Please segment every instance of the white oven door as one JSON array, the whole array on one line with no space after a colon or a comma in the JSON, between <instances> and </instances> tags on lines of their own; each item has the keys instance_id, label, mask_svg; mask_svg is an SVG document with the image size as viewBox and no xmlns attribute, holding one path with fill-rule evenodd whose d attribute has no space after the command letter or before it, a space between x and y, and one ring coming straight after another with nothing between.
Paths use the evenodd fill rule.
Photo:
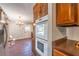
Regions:
<instances>
[{"instance_id":1,"label":"white oven door","mask_svg":"<svg viewBox=\"0 0 79 59\"><path fill-rule=\"evenodd\" d=\"M45 40L48 40L48 21L46 20L41 22L40 22L36 24L36 37L38 37Z\"/></svg>"},{"instance_id":2,"label":"white oven door","mask_svg":"<svg viewBox=\"0 0 79 59\"><path fill-rule=\"evenodd\" d=\"M48 42L39 38L36 38L36 51L42 56L47 56L48 54Z\"/></svg>"}]
</instances>

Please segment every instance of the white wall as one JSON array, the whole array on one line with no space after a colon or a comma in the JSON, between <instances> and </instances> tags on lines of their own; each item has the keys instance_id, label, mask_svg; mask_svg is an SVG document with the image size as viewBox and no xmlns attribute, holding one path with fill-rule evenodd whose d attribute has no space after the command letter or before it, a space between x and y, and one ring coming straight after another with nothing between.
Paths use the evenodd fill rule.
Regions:
<instances>
[{"instance_id":1,"label":"white wall","mask_svg":"<svg viewBox=\"0 0 79 59\"><path fill-rule=\"evenodd\" d=\"M79 27L68 27L67 30L67 38L71 40L74 40L79 41Z\"/></svg>"},{"instance_id":2,"label":"white wall","mask_svg":"<svg viewBox=\"0 0 79 59\"><path fill-rule=\"evenodd\" d=\"M20 26L18 25L14 22L9 22L8 31L8 35L11 35L16 39L29 38L31 37L31 34L32 29L31 24L27 25L28 24ZM25 25L27 27L28 25L31 29L31 30L26 32L25 32L24 28L25 30Z\"/></svg>"}]
</instances>

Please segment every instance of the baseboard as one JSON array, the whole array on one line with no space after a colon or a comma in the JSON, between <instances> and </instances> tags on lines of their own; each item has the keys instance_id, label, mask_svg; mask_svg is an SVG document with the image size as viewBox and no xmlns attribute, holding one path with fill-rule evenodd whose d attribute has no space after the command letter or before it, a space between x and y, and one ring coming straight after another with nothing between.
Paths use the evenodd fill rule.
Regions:
<instances>
[{"instance_id":1,"label":"baseboard","mask_svg":"<svg viewBox=\"0 0 79 59\"><path fill-rule=\"evenodd\" d=\"M20 38L15 38L15 40L26 39L30 39L32 37L24 37Z\"/></svg>"},{"instance_id":2,"label":"baseboard","mask_svg":"<svg viewBox=\"0 0 79 59\"><path fill-rule=\"evenodd\" d=\"M18 40L29 39L33 39L30 37L28 38L19 38L15 40Z\"/></svg>"},{"instance_id":3,"label":"baseboard","mask_svg":"<svg viewBox=\"0 0 79 59\"><path fill-rule=\"evenodd\" d=\"M15 39L15 41L23 40L28 39L33 39L30 37L28 38L23 38ZM9 39L8 41L10 41Z\"/></svg>"}]
</instances>

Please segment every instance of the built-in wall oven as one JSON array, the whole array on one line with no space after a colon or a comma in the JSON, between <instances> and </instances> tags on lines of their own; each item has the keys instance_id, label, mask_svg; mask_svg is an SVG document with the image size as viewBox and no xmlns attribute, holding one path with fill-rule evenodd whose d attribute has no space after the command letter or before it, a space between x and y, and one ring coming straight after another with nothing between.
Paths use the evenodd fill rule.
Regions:
<instances>
[{"instance_id":1,"label":"built-in wall oven","mask_svg":"<svg viewBox=\"0 0 79 59\"><path fill-rule=\"evenodd\" d=\"M39 38L36 38L36 51L37 51L39 55L44 56L48 55L48 42L43 40Z\"/></svg>"},{"instance_id":2,"label":"built-in wall oven","mask_svg":"<svg viewBox=\"0 0 79 59\"><path fill-rule=\"evenodd\" d=\"M36 41L36 49L37 53L43 56L44 55L48 55L48 15L47 15L43 17L42 17L40 21L36 22L36 39L35 37Z\"/></svg>"}]
</instances>

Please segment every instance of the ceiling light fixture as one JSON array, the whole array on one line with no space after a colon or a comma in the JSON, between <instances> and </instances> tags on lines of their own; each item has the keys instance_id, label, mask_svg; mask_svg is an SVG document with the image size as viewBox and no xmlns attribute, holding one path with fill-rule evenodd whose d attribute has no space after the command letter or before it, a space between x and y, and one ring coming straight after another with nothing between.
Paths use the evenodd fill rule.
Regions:
<instances>
[{"instance_id":1,"label":"ceiling light fixture","mask_svg":"<svg viewBox=\"0 0 79 59\"><path fill-rule=\"evenodd\" d=\"M17 23L19 25L23 25L24 24L23 20L21 16L19 16L19 19Z\"/></svg>"}]
</instances>

